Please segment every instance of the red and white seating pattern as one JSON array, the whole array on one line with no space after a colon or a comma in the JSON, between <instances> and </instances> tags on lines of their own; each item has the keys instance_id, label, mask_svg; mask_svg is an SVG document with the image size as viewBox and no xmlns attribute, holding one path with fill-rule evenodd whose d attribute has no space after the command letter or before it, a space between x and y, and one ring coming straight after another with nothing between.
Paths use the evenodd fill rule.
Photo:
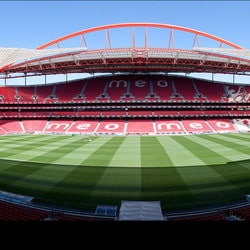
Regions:
<instances>
[{"instance_id":1,"label":"red and white seating pattern","mask_svg":"<svg viewBox=\"0 0 250 250\"><path fill-rule=\"evenodd\" d=\"M198 95L205 100L212 101L224 101L229 102L236 101L250 101L250 86L238 85L213 82L207 80L186 78L179 76L155 75L120 75L118 76L104 76L85 79L75 80L65 83L52 84L33 86L10 86L0 87L0 103L17 102L35 102L46 103L60 101L58 102L85 101L119 101L128 98L135 100L150 100L150 98L155 98L158 100L174 100L197 101ZM126 97L126 94L131 94L131 97ZM179 93L180 97L174 95Z\"/></svg>"},{"instance_id":2,"label":"red and white seating pattern","mask_svg":"<svg viewBox=\"0 0 250 250\"><path fill-rule=\"evenodd\" d=\"M109 97L111 101L116 101L120 100L123 96L126 96L127 92L128 84L128 80L121 76L117 77L115 77L108 81L107 82L107 91L106 93Z\"/></svg>"},{"instance_id":3,"label":"red and white seating pattern","mask_svg":"<svg viewBox=\"0 0 250 250\"><path fill-rule=\"evenodd\" d=\"M161 134L184 134L186 132L185 129L180 121L176 120L159 120L155 122L156 132L156 133Z\"/></svg>"},{"instance_id":4,"label":"red and white seating pattern","mask_svg":"<svg viewBox=\"0 0 250 250\"><path fill-rule=\"evenodd\" d=\"M160 76L154 76L151 80L153 89L153 93L154 93L158 96L159 96L161 100L166 101L170 101L170 98L173 92L173 90L170 78L163 78Z\"/></svg>"},{"instance_id":5,"label":"red and white seating pattern","mask_svg":"<svg viewBox=\"0 0 250 250\"><path fill-rule=\"evenodd\" d=\"M83 120L74 122L73 123L72 125L69 120L69 124L70 123L68 126L67 133L71 133L90 134L94 133L96 128L98 124L98 121L96 120ZM60 122L61 121L57 121L53 123L56 124Z\"/></svg>"},{"instance_id":6,"label":"red and white seating pattern","mask_svg":"<svg viewBox=\"0 0 250 250\"><path fill-rule=\"evenodd\" d=\"M206 97L208 101L221 101L222 99L225 95L224 85L223 84L215 83L209 81L197 79L195 81L196 88L197 86L198 91L201 95Z\"/></svg>"},{"instance_id":7,"label":"red and white seating pattern","mask_svg":"<svg viewBox=\"0 0 250 250\"><path fill-rule=\"evenodd\" d=\"M188 79L183 78L179 77L181 78L173 78L173 82L177 93L181 96L183 96L184 100L189 101L194 100L195 94L195 90L192 83L191 79L186 78Z\"/></svg>"},{"instance_id":8,"label":"red and white seating pattern","mask_svg":"<svg viewBox=\"0 0 250 250\"><path fill-rule=\"evenodd\" d=\"M250 119L233 119L233 122L235 126L238 131L242 131L246 132L246 131L250 132Z\"/></svg>"},{"instance_id":9,"label":"red and white seating pattern","mask_svg":"<svg viewBox=\"0 0 250 250\"><path fill-rule=\"evenodd\" d=\"M183 120L182 122L185 129L188 133L212 133L216 131L216 130L212 128L210 124L204 120Z\"/></svg>"},{"instance_id":10,"label":"red and white seating pattern","mask_svg":"<svg viewBox=\"0 0 250 250\"><path fill-rule=\"evenodd\" d=\"M26 132L22 129L21 124L21 122L14 120L0 120L0 127L2 131L6 131L6 132L11 134L12 133L22 133Z\"/></svg>"},{"instance_id":11,"label":"red and white seating pattern","mask_svg":"<svg viewBox=\"0 0 250 250\"><path fill-rule=\"evenodd\" d=\"M20 122L11 120L0 120L0 134L15 133L49 133L70 134L74 133L83 134L181 134L204 133L208 133L243 132L250 131L250 119L233 119L232 121L228 119L210 119L206 121L201 119L175 120L169 120L163 119L154 121L151 119L131 119L127 121L124 119L114 119L110 120L104 120L100 121L96 120L81 120L77 121L67 120L53 120L49 121L45 120L24 120Z\"/></svg>"},{"instance_id":12,"label":"red and white seating pattern","mask_svg":"<svg viewBox=\"0 0 250 250\"><path fill-rule=\"evenodd\" d=\"M149 78L144 76L144 77L135 76L131 78L130 83L130 94L131 92L134 97L135 95L135 100L141 100L141 101L146 99L146 95L147 97L150 93L150 82Z\"/></svg>"},{"instance_id":13,"label":"red and white seating pattern","mask_svg":"<svg viewBox=\"0 0 250 250\"><path fill-rule=\"evenodd\" d=\"M214 119L210 120L209 119L209 123L214 129L214 130L221 133L222 132L236 132L237 130L234 126L232 122L228 119L219 119L213 120Z\"/></svg>"},{"instance_id":14,"label":"red and white seating pattern","mask_svg":"<svg viewBox=\"0 0 250 250\"><path fill-rule=\"evenodd\" d=\"M103 120L103 121L99 123L99 125L96 130L95 132L98 133L113 134L124 134L125 125L125 121L123 120Z\"/></svg>"},{"instance_id":15,"label":"red and white seating pattern","mask_svg":"<svg viewBox=\"0 0 250 250\"><path fill-rule=\"evenodd\" d=\"M197 101L197 96L205 97L207 101L245 102L250 102L250 86L242 86L224 83L218 83L205 80L165 75L127 75L104 76L77 80L66 83L32 86L10 86L0 87L0 103L2 108L0 114L0 134L13 133L79 133L138 134L207 133L249 131L249 106L240 107L214 108L210 106L202 110L192 108L168 108L145 106L131 107L119 109L119 105L115 108L107 105L100 108L71 108L59 108L65 102L79 101L100 103L108 101L123 101L127 98L131 98L135 101L142 101L146 103L155 99L161 101L173 101L179 98L183 101ZM44 106L40 109L40 105L49 102L60 103L59 107L52 107ZM23 104L31 103L33 104L19 107L19 103ZM72 121L74 118L79 119L93 119ZM38 106L33 105L36 101ZM53 120L47 121L49 117ZM32 118L40 119L34 121ZM203 120L204 116L208 121Z\"/></svg>"},{"instance_id":16,"label":"red and white seating pattern","mask_svg":"<svg viewBox=\"0 0 250 250\"><path fill-rule=\"evenodd\" d=\"M76 99L83 100L83 98L80 98L81 92L85 83L85 81L83 80L77 80L79 81L74 81L69 84L60 84L56 85L56 89L55 94L56 98L62 102L70 102L75 100Z\"/></svg>"},{"instance_id":17,"label":"red and white seating pattern","mask_svg":"<svg viewBox=\"0 0 250 250\"><path fill-rule=\"evenodd\" d=\"M230 102L248 101L250 100L250 94L245 87L246 86L230 85L225 85L225 89L227 96L227 101Z\"/></svg>"},{"instance_id":18,"label":"red and white seating pattern","mask_svg":"<svg viewBox=\"0 0 250 250\"><path fill-rule=\"evenodd\" d=\"M24 129L26 133L37 133L35 132L41 133L45 127L47 122L47 120L23 120L22 122Z\"/></svg>"},{"instance_id":19,"label":"red and white seating pattern","mask_svg":"<svg viewBox=\"0 0 250 250\"><path fill-rule=\"evenodd\" d=\"M153 126L152 120L129 120L129 122L127 124L127 128L126 133L129 134L144 134L146 133L151 134L155 133Z\"/></svg>"}]
</instances>

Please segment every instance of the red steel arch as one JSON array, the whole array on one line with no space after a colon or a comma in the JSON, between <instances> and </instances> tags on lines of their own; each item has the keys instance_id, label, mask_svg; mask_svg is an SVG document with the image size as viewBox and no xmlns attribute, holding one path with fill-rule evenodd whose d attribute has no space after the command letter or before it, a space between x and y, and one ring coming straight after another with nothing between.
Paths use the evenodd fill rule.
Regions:
<instances>
[{"instance_id":1,"label":"red steel arch","mask_svg":"<svg viewBox=\"0 0 250 250\"><path fill-rule=\"evenodd\" d=\"M82 35L93 32L103 30L115 28L134 27L145 27L164 28L178 30L195 34L196 35L200 35L219 42L221 43L229 46L236 49L244 49L238 45L213 35L197 30L180 26L172 25L168 24L154 23L119 23L117 24L112 24L94 27L83 30L69 34L65 36L58 38L40 46L35 49L40 50L63 41L77 36Z\"/></svg>"}]
</instances>

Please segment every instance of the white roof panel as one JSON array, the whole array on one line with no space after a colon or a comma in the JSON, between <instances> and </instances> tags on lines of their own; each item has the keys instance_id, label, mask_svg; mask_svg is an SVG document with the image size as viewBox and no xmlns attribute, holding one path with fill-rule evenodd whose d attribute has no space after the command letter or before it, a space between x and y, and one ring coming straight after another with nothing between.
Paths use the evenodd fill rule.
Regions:
<instances>
[{"instance_id":1,"label":"white roof panel","mask_svg":"<svg viewBox=\"0 0 250 250\"><path fill-rule=\"evenodd\" d=\"M1 48L0 46L0 69L5 66L11 64L18 64L26 60L30 60L42 57L50 56L55 55L59 55L63 53L67 53L79 51L79 52L84 51L87 49L82 47L80 48L63 48L53 49L39 50L33 49L13 48Z\"/></svg>"},{"instance_id":2,"label":"white roof panel","mask_svg":"<svg viewBox=\"0 0 250 250\"><path fill-rule=\"evenodd\" d=\"M161 208L160 201L122 201L119 213L119 220L128 221L163 221L164 219Z\"/></svg>"}]
</instances>

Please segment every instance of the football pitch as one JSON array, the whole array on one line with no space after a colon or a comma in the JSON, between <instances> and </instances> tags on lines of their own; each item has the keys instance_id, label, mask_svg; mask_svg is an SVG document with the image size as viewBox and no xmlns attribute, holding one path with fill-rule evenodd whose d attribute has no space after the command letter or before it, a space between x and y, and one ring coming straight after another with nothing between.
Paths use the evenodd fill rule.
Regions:
<instances>
[{"instance_id":1,"label":"football pitch","mask_svg":"<svg viewBox=\"0 0 250 250\"><path fill-rule=\"evenodd\" d=\"M163 211L176 211L194 208L213 207L245 200L245 196L250 193L250 134L230 134L167 136L114 136L110 135L98 136L68 135L8 135L0 136L0 190L34 197L34 201L67 207L72 207L90 210L95 209L97 205L115 205L120 206L122 200L151 201L160 201Z\"/></svg>"}]
</instances>

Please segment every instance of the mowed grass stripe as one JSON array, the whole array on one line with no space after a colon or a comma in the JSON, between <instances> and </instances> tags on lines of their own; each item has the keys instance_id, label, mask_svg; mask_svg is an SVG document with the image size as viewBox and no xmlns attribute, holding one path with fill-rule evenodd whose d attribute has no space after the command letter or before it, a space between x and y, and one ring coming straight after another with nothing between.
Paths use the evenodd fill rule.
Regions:
<instances>
[{"instance_id":1,"label":"mowed grass stripe","mask_svg":"<svg viewBox=\"0 0 250 250\"><path fill-rule=\"evenodd\" d=\"M0 153L0 157L2 158L7 157L10 155L25 151L25 150L36 149L37 146L40 145L47 145L50 141L51 143L51 139L48 137L43 138L42 136L37 136L39 137L30 137L29 139L23 138L21 139L23 140L14 141L16 140L11 140L9 141L7 140L1 143Z\"/></svg>"},{"instance_id":2,"label":"mowed grass stripe","mask_svg":"<svg viewBox=\"0 0 250 250\"><path fill-rule=\"evenodd\" d=\"M212 135L205 136L207 137L201 136L201 137L207 140L209 140L222 145L233 149L241 153L246 154L250 156L250 140L248 141L236 139L235 137L226 137L218 135L217 137Z\"/></svg>"},{"instance_id":3,"label":"mowed grass stripe","mask_svg":"<svg viewBox=\"0 0 250 250\"><path fill-rule=\"evenodd\" d=\"M144 167L166 167L173 166L173 164L169 157L167 152L159 142L156 137L146 136L142 136L141 139L141 146L140 144L141 150L141 165Z\"/></svg>"},{"instance_id":4,"label":"mowed grass stripe","mask_svg":"<svg viewBox=\"0 0 250 250\"><path fill-rule=\"evenodd\" d=\"M3 144L3 147L1 148L0 155L1 158L10 159L15 159L14 155L18 155L19 154L21 155L26 152L27 156L24 157L25 160L28 160L31 153L31 156L33 153L33 158L36 154L40 154L43 152L48 152L50 144L55 141L55 140L54 136L42 138L44 137L40 135L29 138L29 140L24 140L24 138L21 142L17 143L11 142ZM60 140L57 137L57 141ZM56 144L54 147L56 148Z\"/></svg>"},{"instance_id":5,"label":"mowed grass stripe","mask_svg":"<svg viewBox=\"0 0 250 250\"><path fill-rule=\"evenodd\" d=\"M228 159L217 153L213 150L209 148L208 147L206 143L201 138L194 136L176 136L171 138L174 138L172 139L178 142L182 145L188 150L192 152L193 154L204 162L208 165L215 164L221 164L225 163L229 160Z\"/></svg>"},{"instance_id":6,"label":"mowed grass stripe","mask_svg":"<svg viewBox=\"0 0 250 250\"><path fill-rule=\"evenodd\" d=\"M0 157L0 173L1 175L1 171L10 167L11 167L22 164L23 163L19 161L15 161L11 159L10 160L2 159Z\"/></svg>"},{"instance_id":7,"label":"mowed grass stripe","mask_svg":"<svg viewBox=\"0 0 250 250\"><path fill-rule=\"evenodd\" d=\"M9 143L9 148L4 150L5 151L0 152L0 156L1 158L10 159L23 160L27 161L31 159L35 156L39 154L42 154L49 151L49 149L48 149L51 142L51 141L48 136L48 138L44 141L42 141L46 143L44 144L39 141L40 142L33 142L33 140L26 141L20 142L18 146L15 145L17 144ZM57 146L56 144L55 149Z\"/></svg>"},{"instance_id":8,"label":"mowed grass stripe","mask_svg":"<svg viewBox=\"0 0 250 250\"><path fill-rule=\"evenodd\" d=\"M75 142L75 138L73 141L68 137L58 136L56 141L55 139L51 140L47 140L45 144L40 145L38 141L35 146L30 149L30 146L28 149L25 144L24 146L20 148L20 152L16 153L12 151L14 150L9 149L12 154L7 157L5 155L5 158L11 158L11 159L28 161L37 162L51 163L54 159L56 159L62 155L64 154L66 147L65 146L69 144L74 144ZM61 151L60 148L64 148ZM3 154L1 153L0 153L1 156ZM69 149L70 151L70 146Z\"/></svg>"},{"instance_id":9,"label":"mowed grass stripe","mask_svg":"<svg viewBox=\"0 0 250 250\"><path fill-rule=\"evenodd\" d=\"M239 194L237 190L237 186L232 183L220 173L214 169L221 167L215 164L214 167L208 166L197 166L193 167L191 166L187 168L176 168L178 172L182 177L189 189L193 194L194 200L199 201L203 203L207 206L212 206L216 202L221 201L221 203L225 202L229 202L228 198L226 193L234 192L235 195Z\"/></svg>"},{"instance_id":10,"label":"mowed grass stripe","mask_svg":"<svg viewBox=\"0 0 250 250\"><path fill-rule=\"evenodd\" d=\"M119 168L107 167L103 172L98 181L91 192L90 197L99 197L104 203L102 204L110 204L111 201L117 203L115 204L120 205L121 200L130 199L142 200L141 190L143 186L141 180L142 179L141 168Z\"/></svg>"},{"instance_id":11,"label":"mowed grass stripe","mask_svg":"<svg viewBox=\"0 0 250 250\"><path fill-rule=\"evenodd\" d=\"M192 141L199 143L201 146L204 145L215 153L221 155L221 159L223 158L228 160L225 163L229 161L236 161L240 160L249 159L249 154L244 153L240 152L242 151L246 152L246 148L244 145L244 147L240 145L224 141L217 139L212 136L193 136L195 137L191 137Z\"/></svg>"},{"instance_id":12,"label":"mowed grass stripe","mask_svg":"<svg viewBox=\"0 0 250 250\"><path fill-rule=\"evenodd\" d=\"M101 145L89 154L88 153L88 158L86 158L82 161L81 165L88 166L104 166L104 167L108 166L116 152L122 143L123 139L124 138L118 137L109 136L107 137L100 137L99 140L102 140L102 145Z\"/></svg>"},{"instance_id":13,"label":"mowed grass stripe","mask_svg":"<svg viewBox=\"0 0 250 250\"><path fill-rule=\"evenodd\" d=\"M7 143L6 146L15 144L18 145L20 144L21 146L24 142L25 143L31 144L30 143L35 145L36 142L42 143L45 142L44 145L45 145L47 140L51 141L56 140L58 140L58 136L48 135L10 135L12 136L8 135L10 136L5 136L1 137L0 135L0 143Z\"/></svg>"},{"instance_id":14,"label":"mowed grass stripe","mask_svg":"<svg viewBox=\"0 0 250 250\"><path fill-rule=\"evenodd\" d=\"M124 139L124 137L118 138L114 140L116 141L110 141L111 137L107 136L108 137L95 137L91 138L90 137L91 141L80 141L81 145L82 146L73 150L72 150L66 154L65 154L57 160L52 163L55 164L66 164L81 165L85 165L84 161L90 157L97 149L101 147L108 141L116 147L119 148L119 146L117 143L119 140L121 144Z\"/></svg>"},{"instance_id":15,"label":"mowed grass stripe","mask_svg":"<svg viewBox=\"0 0 250 250\"><path fill-rule=\"evenodd\" d=\"M186 168L177 168L178 173L179 173L186 184L189 188L189 190L193 193L197 200L210 200L214 202L217 199L225 200L228 198L222 194L219 190L224 188L229 192L238 188L225 178L215 171L208 166L204 166L200 167L191 167L195 164L189 163L190 167ZM210 146L203 142L199 147L190 143L185 144L191 149L195 148L197 156L203 155L199 151L205 150L202 147L203 145ZM179 151L179 158L177 154L174 159L178 159L183 156L185 149ZM185 138L180 137L176 138L175 136L171 139L177 139L182 144L184 139L185 142ZM207 183L207 186L205 182L207 177L211 182L211 184ZM192 137L185 137L197 140L197 136ZM215 185L213 187L213 180L215 180ZM214 148L215 145L213 145L209 148ZM195 159L192 156L189 160ZM205 138L209 138L208 134ZM171 155L170 152L169 150L169 155ZM205 148L206 152L208 150ZM218 186L216 184L218 182ZM202 174L205 173L205 175ZM211 177L211 179L208 178ZM204 173L203 171L204 168Z\"/></svg>"},{"instance_id":16,"label":"mowed grass stripe","mask_svg":"<svg viewBox=\"0 0 250 250\"><path fill-rule=\"evenodd\" d=\"M61 140L59 144L54 145L54 143L50 144L49 146L50 150L33 158L31 159L30 160L34 162L41 162L54 164L52 163L56 162L60 162L59 159L60 159L66 155L71 154L69 153L73 151L72 150L78 149L82 147L82 143L80 140L80 138L79 137L77 141L76 142L74 138L72 141L70 139L66 139L62 141ZM74 158L71 158L68 156L72 161L73 162L74 162Z\"/></svg>"},{"instance_id":17,"label":"mowed grass stripe","mask_svg":"<svg viewBox=\"0 0 250 250\"><path fill-rule=\"evenodd\" d=\"M125 137L121 138L122 142L117 149L115 154L113 156L109 164L110 167L141 167L141 156L140 137L135 137L137 136L132 137L128 136L129 137Z\"/></svg>"},{"instance_id":18,"label":"mowed grass stripe","mask_svg":"<svg viewBox=\"0 0 250 250\"><path fill-rule=\"evenodd\" d=\"M45 140L49 138L50 137L45 135L43 136L29 135L25 135L21 134L19 135L4 135L0 136L0 142L1 144L6 142L7 143L16 143L20 142L29 141L30 139L34 140L36 138L37 140L41 140L39 139Z\"/></svg>"},{"instance_id":19,"label":"mowed grass stripe","mask_svg":"<svg viewBox=\"0 0 250 250\"><path fill-rule=\"evenodd\" d=\"M172 163L172 166L176 166L180 167L199 165L205 165L205 162L203 161L199 158L195 156L193 152L189 150L185 147L179 142L175 140L170 136L160 136L156 139L160 142L164 149L168 154L168 156Z\"/></svg>"},{"instance_id":20,"label":"mowed grass stripe","mask_svg":"<svg viewBox=\"0 0 250 250\"><path fill-rule=\"evenodd\" d=\"M215 205L224 201L244 199L244 195L250 191L249 178L250 160L239 161L230 163L224 163L220 165L185 167L164 168L136 167L124 168L110 167L111 163L122 146L127 140L133 137L123 137L123 141L113 152L113 158L110 153L110 161L108 167L95 168L92 166L77 167L69 165L61 165L41 164L37 163L8 161L2 160L0 166L4 175L9 178L5 182L0 170L0 189L7 191L16 193L20 192L43 199L54 200L62 205L68 205L76 204L84 207L93 209L97 204L115 204L120 205L121 199L151 200L155 199L160 200L163 208L167 210L170 209L193 207L207 205ZM78 141L78 137L68 137L64 138L72 142L83 144L84 151L88 149L100 137L95 137L96 140L85 144ZM50 177L48 183L49 189L43 188L43 182L46 178L46 168L49 167L48 174L52 174L51 180ZM59 179L55 177L57 168L66 169ZM193 147L191 153L197 157L193 150L195 148L198 152L203 149L198 142L198 147ZM200 179L203 167L207 168L208 180L204 174ZM38 182L37 186L43 190L32 189L32 181L36 185L36 179ZM195 142L190 143L185 148L189 151L190 145L192 146ZM185 141L191 137L200 138L197 136L186 136ZM12 168L17 167L11 178ZM214 184L212 178L213 173L216 177ZM43 177L39 178L38 175L41 170ZM28 185L22 185L22 178L26 183ZM99 141L106 140L104 135ZM56 142L58 136L52 136ZM176 144L179 144L175 140L177 136L173 136ZM136 136L140 143L141 137ZM22 171L22 166L25 166L25 171ZM231 170L231 165L237 167ZM237 168L241 168L240 173L238 173ZM31 167L37 170L32 172ZM232 142L239 144L238 140ZM69 146L72 150L73 144ZM229 168L230 174L226 172ZM122 150L118 153L123 154ZM33 145L35 146L39 140Z\"/></svg>"},{"instance_id":21,"label":"mowed grass stripe","mask_svg":"<svg viewBox=\"0 0 250 250\"><path fill-rule=\"evenodd\" d=\"M14 187L18 190L27 190L32 189L36 190L36 194L35 192L36 197L41 197L41 195L45 192L50 190L59 182L63 179L72 171L77 167L71 167L67 166L67 167L55 165L48 165L44 164L41 166L43 167L38 169L38 170L25 175L24 177L16 181L11 184L14 189Z\"/></svg>"},{"instance_id":22,"label":"mowed grass stripe","mask_svg":"<svg viewBox=\"0 0 250 250\"><path fill-rule=\"evenodd\" d=\"M175 198L179 196L182 202L193 200L193 196L185 182L182 177L174 167L171 167L174 165L169 156L168 148L164 147L165 144L162 141L161 137L150 137L146 136L141 138L141 147L142 167L143 165L141 176L141 195L144 200L149 200L156 199L163 200L167 203L175 204L179 202Z\"/></svg>"},{"instance_id":23,"label":"mowed grass stripe","mask_svg":"<svg viewBox=\"0 0 250 250\"><path fill-rule=\"evenodd\" d=\"M237 134L220 134L220 136L227 138L227 137L230 138L235 138L240 140L241 141L246 141L248 144L250 140L250 133L239 133Z\"/></svg>"},{"instance_id":24,"label":"mowed grass stripe","mask_svg":"<svg viewBox=\"0 0 250 250\"><path fill-rule=\"evenodd\" d=\"M110 139L107 137L93 137L88 141L81 139L80 138L76 145L75 144L71 145L66 145L67 151L64 151L63 155L62 155L52 162L54 164L60 164L79 165L83 165L82 162L86 159L95 151Z\"/></svg>"},{"instance_id":25,"label":"mowed grass stripe","mask_svg":"<svg viewBox=\"0 0 250 250\"><path fill-rule=\"evenodd\" d=\"M8 166L8 167L1 170L0 173L0 189L10 191L11 186L11 185L17 181L22 179L31 174L37 171L44 166L42 165L44 164L38 164L34 166L32 163L27 162L24 164L23 162L11 161L3 161L3 159L1 163L3 163ZM20 190L13 188L11 190L15 190L16 193L19 193Z\"/></svg>"},{"instance_id":26,"label":"mowed grass stripe","mask_svg":"<svg viewBox=\"0 0 250 250\"><path fill-rule=\"evenodd\" d=\"M92 155L93 154L101 148L108 142L109 142L112 137L107 136L105 137L96 137L96 139L83 146L83 149L80 155L81 161L80 160L80 165L85 166L85 161L89 159Z\"/></svg>"},{"instance_id":27,"label":"mowed grass stripe","mask_svg":"<svg viewBox=\"0 0 250 250\"><path fill-rule=\"evenodd\" d=\"M47 199L53 199L57 204L65 206L69 205L73 207L88 209L89 208L93 209L97 204L110 204L111 200L110 197L107 202L103 203L103 197L109 197L109 190L117 191L113 187L104 185L100 185L96 188L101 178L106 170L106 168L102 167L98 168L85 166L86 167L75 167L74 171L70 171L62 180L55 185L51 189L44 193L44 197ZM97 195L92 195L93 189L95 192L99 191ZM114 204L113 201L112 199L112 204Z\"/></svg>"},{"instance_id":28,"label":"mowed grass stripe","mask_svg":"<svg viewBox=\"0 0 250 250\"><path fill-rule=\"evenodd\" d=\"M250 136L247 136L247 134L243 135L237 134L219 134L217 137L226 141L234 142L234 143L238 144L243 145L249 148L250 146Z\"/></svg>"},{"instance_id":29,"label":"mowed grass stripe","mask_svg":"<svg viewBox=\"0 0 250 250\"><path fill-rule=\"evenodd\" d=\"M250 170L250 158L249 160L245 160L237 161L237 165L244 167L246 169Z\"/></svg>"},{"instance_id":30,"label":"mowed grass stripe","mask_svg":"<svg viewBox=\"0 0 250 250\"><path fill-rule=\"evenodd\" d=\"M74 171L70 172L62 181L58 183L46 194L46 198L50 197L51 200L52 196L58 203L66 202L73 206L84 206L86 208L95 208L97 204L117 205L119 206L122 200L161 200L164 209L178 206L182 207L187 202L189 205L190 199L194 200L193 196L183 181L178 175L175 168L117 168L107 167L95 168L85 166L87 167L81 168L77 167Z\"/></svg>"},{"instance_id":31,"label":"mowed grass stripe","mask_svg":"<svg viewBox=\"0 0 250 250\"><path fill-rule=\"evenodd\" d=\"M241 199L245 199L245 195L249 194L250 192L250 173L249 168L250 160L246 160L248 161L231 162L225 165L222 165L218 167L214 166L209 166L212 168L231 183L237 188L231 188L230 192L226 193L228 201L240 199L238 198L241 197Z\"/></svg>"},{"instance_id":32,"label":"mowed grass stripe","mask_svg":"<svg viewBox=\"0 0 250 250\"><path fill-rule=\"evenodd\" d=\"M178 206L187 202L194 201L194 197L192 193L186 184L181 176L178 172L176 167L168 167L164 168L160 167L158 168L141 168L141 184L142 188L141 189L141 195L144 200L160 200L163 209L166 210L170 209L172 206L176 208Z\"/></svg>"}]
</instances>

